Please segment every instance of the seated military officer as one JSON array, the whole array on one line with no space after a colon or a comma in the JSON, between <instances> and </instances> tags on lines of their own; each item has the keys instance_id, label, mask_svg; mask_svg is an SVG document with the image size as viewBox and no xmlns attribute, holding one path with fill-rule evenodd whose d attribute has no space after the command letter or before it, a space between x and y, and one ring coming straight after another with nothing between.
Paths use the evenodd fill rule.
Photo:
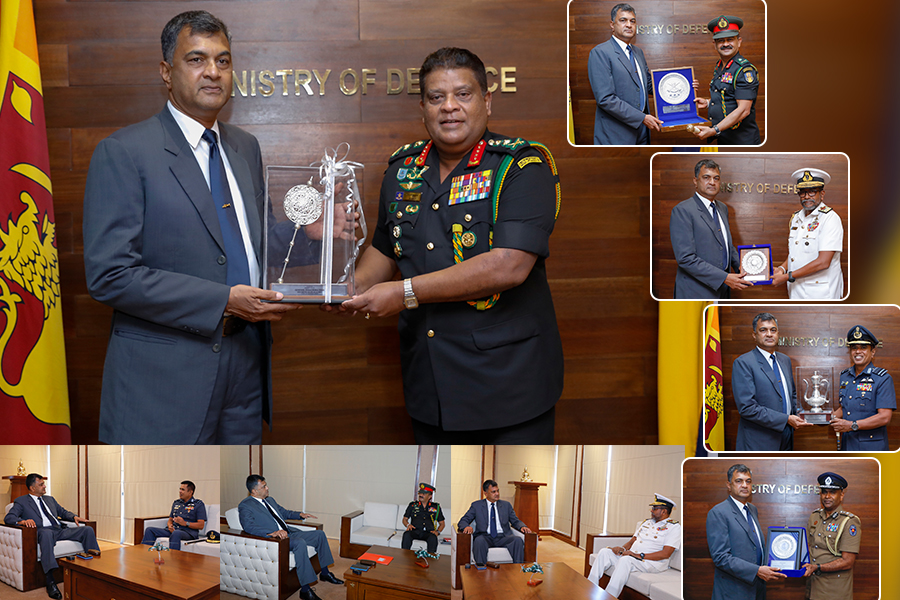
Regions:
<instances>
[{"instance_id":1,"label":"seated military officer","mask_svg":"<svg viewBox=\"0 0 900 600\"><path fill-rule=\"evenodd\" d=\"M597 555L588 578L593 583L599 585L599 580L610 565L615 567L605 591L618 599L632 571L651 572L663 572L668 568L670 556L680 547L682 530L681 525L671 518L671 512L675 507L675 503L667 497L657 493L654 500L650 505L651 517L641 523L630 540L620 547L602 548Z\"/></svg>"},{"instance_id":2,"label":"seated military officer","mask_svg":"<svg viewBox=\"0 0 900 600\"><path fill-rule=\"evenodd\" d=\"M848 599L853 597L853 568L861 543L861 526L859 518L853 514L843 510L844 491L848 486L846 479L835 473L827 472L820 475L817 479L819 485L821 508L814 510L809 518L807 527L808 545L811 562L803 565L805 572L804 576L808 577L806 598L810 600L829 600Z\"/></svg>"},{"instance_id":3,"label":"seated military officer","mask_svg":"<svg viewBox=\"0 0 900 600\"><path fill-rule=\"evenodd\" d=\"M195 484L187 479L181 483L179 489L179 498L174 501L171 509L166 528L156 527L145 528L142 544L153 545L158 537L168 537L170 550L180 550L182 541L198 539L200 530L204 528L207 517L205 505L202 500L194 498Z\"/></svg>"},{"instance_id":4,"label":"seated military officer","mask_svg":"<svg viewBox=\"0 0 900 600\"><path fill-rule=\"evenodd\" d=\"M409 504L402 520L406 530L403 534L401 548L410 550L413 539L426 540L428 553L436 553L440 534L444 527L445 523L440 504L431 502L436 487L426 483L420 483L417 494L418 500Z\"/></svg>"},{"instance_id":5,"label":"seated military officer","mask_svg":"<svg viewBox=\"0 0 900 600\"><path fill-rule=\"evenodd\" d=\"M895 390L892 378L885 369L872 365L879 341L868 329L858 324L849 330L847 340L852 365L841 372L839 393L841 406L835 410L831 424L834 430L841 435L841 449L848 451L889 451L887 427L896 408Z\"/></svg>"}]
</instances>

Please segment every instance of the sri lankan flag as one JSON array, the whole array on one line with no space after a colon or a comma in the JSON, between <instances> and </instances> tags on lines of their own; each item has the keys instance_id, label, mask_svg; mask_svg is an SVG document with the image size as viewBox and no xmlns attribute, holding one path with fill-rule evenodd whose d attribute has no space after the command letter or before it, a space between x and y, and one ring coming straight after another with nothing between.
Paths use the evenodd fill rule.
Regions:
<instances>
[{"instance_id":1,"label":"sri lankan flag","mask_svg":"<svg viewBox=\"0 0 900 600\"><path fill-rule=\"evenodd\" d=\"M46 129L32 0L0 0L0 161L0 418L5 443L70 444L70 425L58 265Z\"/></svg>"},{"instance_id":2,"label":"sri lankan flag","mask_svg":"<svg viewBox=\"0 0 900 600\"><path fill-rule=\"evenodd\" d=\"M704 349L705 357L704 380L704 443L710 451L724 451L723 377L722 368L721 339L719 323L718 306L709 306L706 314L705 341Z\"/></svg>"}]
</instances>

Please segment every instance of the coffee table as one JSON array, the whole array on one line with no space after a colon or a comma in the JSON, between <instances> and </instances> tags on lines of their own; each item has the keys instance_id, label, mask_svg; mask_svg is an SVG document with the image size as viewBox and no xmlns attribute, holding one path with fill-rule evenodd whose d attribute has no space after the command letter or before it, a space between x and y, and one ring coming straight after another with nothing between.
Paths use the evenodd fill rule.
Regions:
<instances>
[{"instance_id":1,"label":"coffee table","mask_svg":"<svg viewBox=\"0 0 900 600\"><path fill-rule=\"evenodd\" d=\"M591 583L582 575L564 563L540 563L545 573L534 574L534 579L542 579L543 583L533 587L526 584L531 577L532 573L523 573L520 564L501 564L498 569L488 568L484 570L477 570L474 565L460 571L464 600L491 600L499 598L506 600L526 599L533 600L546 600L568 598L582 600L615 600L613 596Z\"/></svg>"},{"instance_id":2,"label":"coffee table","mask_svg":"<svg viewBox=\"0 0 900 600\"><path fill-rule=\"evenodd\" d=\"M366 572L358 574L349 569L343 575L347 589L347 600L363 600L374 597L387 600L416 600L427 598L449 600L451 595L451 561L449 556L441 555L440 560L428 559L429 568L423 568L414 564L416 559L414 551L388 547L372 546L368 551L374 554L393 557L393 561L388 565L377 565Z\"/></svg>"},{"instance_id":3,"label":"coffee table","mask_svg":"<svg viewBox=\"0 0 900 600\"><path fill-rule=\"evenodd\" d=\"M219 598L219 558L177 551L161 552L165 564L157 565L153 562L158 553L148 551L148 546L138 545L104 551L102 555L91 560L60 560L64 575L65 595L66 600L94 600L98 598L114 598L118 600L136 600L150 598L161 600L210 600Z\"/></svg>"}]
</instances>

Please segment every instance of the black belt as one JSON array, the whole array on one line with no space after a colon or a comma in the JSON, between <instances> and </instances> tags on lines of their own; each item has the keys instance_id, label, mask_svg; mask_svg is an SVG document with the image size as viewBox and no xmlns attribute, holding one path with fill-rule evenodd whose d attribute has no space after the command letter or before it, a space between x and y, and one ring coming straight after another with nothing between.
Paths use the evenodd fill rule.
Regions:
<instances>
[{"instance_id":1,"label":"black belt","mask_svg":"<svg viewBox=\"0 0 900 600\"><path fill-rule=\"evenodd\" d=\"M223 331L222 336L226 337L235 335L243 331L249 323L249 322L239 317L232 315L225 315L223 322Z\"/></svg>"}]
</instances>

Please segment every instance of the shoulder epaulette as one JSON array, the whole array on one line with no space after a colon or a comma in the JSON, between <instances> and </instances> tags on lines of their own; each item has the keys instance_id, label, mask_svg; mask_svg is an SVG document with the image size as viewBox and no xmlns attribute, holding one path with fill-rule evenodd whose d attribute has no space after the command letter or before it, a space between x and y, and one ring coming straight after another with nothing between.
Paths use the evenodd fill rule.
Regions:
<instances>
[{"instance_id":1,"label":"shoulder epaulette","mask_svg":"<svg viewBox=\"0 0 900 600\"><path fill-rule=\"evenodd\" d=\"M737 62L741 65L750 64L748 60L741 56L739 56L735 58L736 63Z\"/></svg>"},{"instance_id":2,"label":"shoulder epaulette","mask_svg":"<svg viewBox=\"0 0 900 600\"><path fill-rule=\"evenodd\" d=\"M872 374L876 374L880 376L884 376L888 374L888 372L886 369L878 367L870 367L865 371L868 373Z\"/></svg>"},{"instance_id":3,"label":"shoulder epaulette","mask_svg":"<svg viewBox=\"0 0 900 600\"><path fill-rule=\"evenodd\" d=\"M849 367L841 371L841 374L847 373L851 373L850 372L852 368L853 367Z\"/></svg>"},{"instance_id":4,"label":"shoulder epaulette","mask_svg":"<svg viewBox=\"0 0 900 600\"><path fill-rule=\"evenodd\" d=\"M652 518L648 518L644 519L641 523L641 525L642 525L647 522L647 521L651 519Z\"/></svg>"},{"instance_id":5,"label":"shoulder epaulette","mask_svg":"<svg viewBox=\"0 0 900 600\"><path fill-rule=\"evenodd\" d=\"M410 144L406 144L398 148L390 157L389 162L395 159L416 153L427 143L427 140L421 140Z\"/></svg>"},{"instance_id":6,"label":"shoulder epaulette","mask_svg":"<svg viewBox=\"0 0 900 600\"><path fill-rule=\"evenodd\" d=\"M503 139L494 139L486 141L488 145L487 150L491 150L501 152L505 152L509 154L514 154L521 148L529 146L529 142L521 138L507 138Z\"/></svg>"},{"instance_id":7,"label":"shoulder epaulette","mask_svg":"<svg viewBox=\"0 0 900 600\"><path fill-rule=\"evenodd\" d=\"M833 210L830 206L820 205L819 210L820 213L828 213L832 211Z\"/></svg>"},{"instance_id":8,"label":"shoulder epaulette","mask_svg":"<svg viewBox=\"0 0 900 600\"><path fill-rule=\"evenodd\" d=\"M678 521L673 519L669 519L669 522L673 524L677 524L680 522Z\"/></svg>"},{"instance_id":9,"label":"shoulder epaulette","mask_svg":"<svg viewBox=\"0 0 900 600\"><path fill-rule=\"evenodd\" d=\"M845 516L849 518L858 518L856 515L847 511L840 511L840 514Z\"/></svg>"}]
</instances>

